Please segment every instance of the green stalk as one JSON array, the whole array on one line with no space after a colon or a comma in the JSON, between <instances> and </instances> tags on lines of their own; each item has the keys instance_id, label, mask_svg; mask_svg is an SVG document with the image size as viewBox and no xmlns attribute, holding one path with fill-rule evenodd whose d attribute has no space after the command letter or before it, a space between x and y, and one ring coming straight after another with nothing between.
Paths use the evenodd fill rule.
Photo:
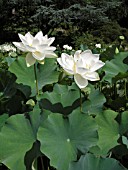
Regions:
<instances>
[{"instance_id":1,"label":"green stalk","mask_svg":"<svg viewBox=\"0 0 128 170\"><path fill-rule=\"evenodd\" d=\"M127 92L127 79L125 79L124 82L124 90L126 101L128 99Z\"/></svg>"},{"instance_id":2,"label":"green stalk","mask_svg":"<svg viewBox=\"0 0 128 170\"><path fill-rule=\"evenodd\" d=\"M32 164L32 170L38 170L37 159L35 159Z\"/></svg>"},{"instance_id":3,"label":"green stalk","mask_svg":"<svg viewBox=\"0 0 128 170\"><path fill-rule=\"evenodd\" d=\"M34 72L35 76L36 88L37 95L39 95L38 83L37 76L36 68L36 64L34 64Z\"/></svg>"},{"instance_id":4,"label":"green stalk","mask_svg":"<svg viewBox=\"0 0 128 170\"><path fill-rule=\"evenodd\" d=\"M42 170L46 170L44 168L43 157L41 155L40 159L41 157L41 164Z\"/></svg>"}]
</instances>

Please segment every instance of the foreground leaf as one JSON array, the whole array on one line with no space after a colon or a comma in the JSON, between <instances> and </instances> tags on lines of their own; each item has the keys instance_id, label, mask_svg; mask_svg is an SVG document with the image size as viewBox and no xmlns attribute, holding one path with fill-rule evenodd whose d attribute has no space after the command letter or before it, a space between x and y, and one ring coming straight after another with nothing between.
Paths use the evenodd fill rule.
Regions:
<instances>
[{"instance_id":1,"label":"foreground leaf","mask_svg":"<svg viewBox=\"0 0 128 170\"><path fill-rule=\"evenodd\" d=\"M123 60L128 56L128 52L122 52L118 53L111 61L106 61L106 63L104 67L103 66L103 71L105 71L105 75L103 79L104 80L105 80L111 83L112 79L113 78L119 74L119 73L123 73L125 74L128 69L128 68L127 64L123 63Z\"/></svg>"},{"instance_id":2,"label":"foreground leaf","mask_svg":"<svg viewBox=\"0 0 128 170\"><path fill-rule=\"evenodd\" d=\"M4 115L0 115L0 131L1 129L5 123L9 116L7 115L9 114L2 114Z\"/></svg>"},{"instance_id":3,"label":"foreground leaf","mask_svg":"<svg viewBox=\"0 0 128 170\"><path fill-rule=\"evenodd\" d=\"M98 132L99 136L99 138L98 145L101 150L102 150L102 154L107 154L109 150L113 148L114 146L118 145L117 141L119 137L119 126L115 119L118 114L118 113L111 110L108 110L104 111L105 112L99 114L98 116L97 114L96 121L99 126Z\"/></svg>"},{"instance_id":4,"label":"foreground leaf","mask_svg":"<svg viewBox=\"0 0 128 170\"><path fill-rule=\"evenodd\" d=\"M36 92L35 74L34 73L34 66L28 67L26 65L25 59L22 57L19 58L13 62L9 68L9 71L15 74L17 78L16 82L18 83L22 83L23 85L27 85L31 87L32 93L34 96ZM39 65L39 67L37 67L37 75L39 90L41 90L43 86L47 85L48 84L54 83L58 81L58 77L59 73L54 70L56 70L56 66L55 61L54 59L47 59L44 65Z\"/></svg>"},{"instance_id":5,"label":"foreground leaf","mask_svg":"<svg viewBox=\"0 0 128 170\"><path fill-rule=\"evenodd\" d=\"M83 114L75 110L75 111L68 116L69 117L64 119L62 115L60 114L51 114L49 115L47 120L43 123L39 129L38 134L38 139L41 143L41 150L44 154L50 158L51 164L51 165L60 170L67 170L70 162L77 159L77 150L79 150L83 153L86 153L89 149L92 146L96 145L97 139L97 134L96 129L97 131L97 126L94 121L90 116Z\"/></svg>"},{"instance_id":6,"label":"foreground leaf","mask_svg":"<svg viewBox=\"0 0 128 170\"><path fill-rule=\"evenodd\" d=\"M44 92L42 96L41 95L40 106L43 110L45 109L51 111L53 113L60 113L64 115L68 115L69 114L74 110L79 108L80 106L80 92L78 87L74 84L70 86L65 85L55 84L52 92ZM83 95L82 96L83 98Z\"/></svg>"},{"instance_id":7,"label":"foreground leaf","mask_svg":"<svg viewBox=\"0 0 128 170\"><path fill-rule=\"evenodd\" d=\"M32 146L36 139L31 127L30 122L22 115L16 114L18 115L12 116L8 119L6 123L3 127L0 133L0 162L1 162L6 165L9 169L14 170L26 170L24 163L24 157L27 151L31 149Z\"/></svg>"},{"instance_id":8,"label":"foreground leaf","mask_svg":"<svg viewBox=\"0 0 128 170\"><path fill-rule=\"evenodd\" d=\"M79 90L69 90L68 86L64 85L62 85L56 84L53 89L53 92L45 92L43 95L42 99L48 99L52 104L61 103L63 107L71 106L75 100L78 100L76 99L80 98L80 94Z\"/></svg>"},{"instance_id":9,"label":"foreground leaf","mask_svg":"<svg viewBox=\"0 0 128 170\"><path fill-rule=\"evenodd\" d=\"M88 100L85 101L82 106L83 106L82 109L84 113L88 113L90 115L96 115L100 113L100 111L101 113L103 109L103 105L106 101L106 99L102 93L98 90L93 90L89 95Z\"/></svg>"},{"instance_id":10,"label":"foreground leaf","mask_svg":"<svg viewBox=\"0 0 128 170\"><path fill-rule=\"evenodd\" d=\"M120 163L116 160L111 158L106 158L94 157L96 156L89 154L84 155L86 156L82 156L78 162L75 162L71 163L69 170L126 170L126 168L125 168L119 164Z\"/></svg>"}]
</instances>

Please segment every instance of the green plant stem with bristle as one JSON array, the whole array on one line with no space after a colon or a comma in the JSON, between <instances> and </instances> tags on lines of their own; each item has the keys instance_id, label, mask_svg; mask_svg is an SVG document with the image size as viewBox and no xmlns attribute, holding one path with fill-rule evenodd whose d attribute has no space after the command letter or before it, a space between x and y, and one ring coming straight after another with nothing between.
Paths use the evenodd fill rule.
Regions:
<instances>
[{"instance_id":1,"label":"green plant stem with bristle","mask_svg":"<svg viewBox=\"0 0 128 170\"><path fill-rule=\"evenodd\" d=\"M127 79L125 79L124 82L124 90L126 101L128 99L127 92Z\"/></svg>"},{"instance_id":2,"label":"green plant stem with bristle","mask_svg":"<svg viewBox=\"0 0 128 170\"><path fill-rule=\"evenodd\" d=\"M39 157L41 158L41 162L42 170L46 170L44 168L43 157Z\"/></svg>"},{"instance_id":3,"label":"green plant stem with bristle","mask_svg":"<svg viewBox=\"0 0 128 170\"><path fill-rule=\"evenodd\" d=\"M36 64L34 64L34 71L35 77L36 89L37 95L39 95L38 80L37 77Z\"/></svg>"}]
</instances>

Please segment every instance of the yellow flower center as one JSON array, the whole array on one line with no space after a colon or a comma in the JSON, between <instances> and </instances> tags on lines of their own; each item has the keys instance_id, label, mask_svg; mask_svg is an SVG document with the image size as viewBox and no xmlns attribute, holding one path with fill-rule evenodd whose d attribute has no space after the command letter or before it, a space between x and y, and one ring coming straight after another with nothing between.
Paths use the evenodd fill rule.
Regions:
<instances>
[{"instance_id":1,"label":"yellow flower center","mask_svg":"<svg viewBox=\"0 0 128 170\"><path fill-rule=\"evenodd\" d=\"M76 64L74 62L73 69L75 73L76 71Z\"/></svg>"},{"instance_id":2,"label":"yellow flower center","mask_svg":"<svg viewBox=\"0 0 128 170\"><path fill-rule=\"evenodd\" d=\"M86 64L85 68L90 69L92 67L88 64Z\"/></svg>"}]
</instances>

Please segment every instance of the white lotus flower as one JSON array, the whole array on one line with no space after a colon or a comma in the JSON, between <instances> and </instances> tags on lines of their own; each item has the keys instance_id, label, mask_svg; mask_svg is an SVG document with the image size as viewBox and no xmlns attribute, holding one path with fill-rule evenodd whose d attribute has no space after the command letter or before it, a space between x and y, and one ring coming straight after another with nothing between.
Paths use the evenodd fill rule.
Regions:
<instances>
[{"instance_id":1,"label":"white lotus flower","mask_svg":"<svg viewBox=\"0 0 128 170\"><path fill-rule=\"evenodd\" d=\"M2 44L0 47L0 51L5 52L11 52L9 51L13 52L16 52L16 48L15 48L10 44Z\"/></svg>"},{"instance_id":2,"label":"white lotus flower","mask_svg":"<svg viewBox=\"0 0 128 170\"><path fill-rule=\"evenodd\" d=\"M96 48L101 48L101 44L95 44Z\"/></svg>"},{"instance_id":3,"label":"white lotus flower","mask_svg":"<svg viewBox=\"0 0 128 170\"><path fill-rule=\"evenodd\" d=\"M92 54L91 50L87 50L83 52L80 51L82 50L79 50L75 52L74 57L71 55L65 54L67 53L62 53L61 57L57 59L58 62L69 75L74 75L74 79L79 88L85 88L88 84L88 80L93 81L95 81L99 80L99 76L97 72L95 71L97 70L102 67L103 67L105 63L104 63L100 60L99 59L99 54Z\"/></svg>"},{"instance_id":4,"label":"white lotus flower","mask_svg":"<svg viewBox=\"0 0 128 170\"><path fill-rule=\"evenodd\" d=\"M44 58L50 58L57 57L55 53L53 51L57 50L56 49L56 47L50 46L53 42L55 38L54 37L49 39L47 35L43 36L43 34L41 30L40 32L38 32L35 36L34 38L29 32L23 36L22 34L18 34L20 39L21 39L21 42L13 42L14 45L22 51L24 52L28 52L28 54L26 56L26 62L28 67L32 65L36 62L36 60L41 63L43 63Z\"/></svg>"},{"instance_id":5,"label":"white lotus flower","mask_svg":"<svg viewBox=\"0 0 128 170\"><path fill-rule=\"evenodd\" d=\"M72 50L72 47L67 45L63 45L63 48L67 50Z\"/></svg>"}]
</instances>

